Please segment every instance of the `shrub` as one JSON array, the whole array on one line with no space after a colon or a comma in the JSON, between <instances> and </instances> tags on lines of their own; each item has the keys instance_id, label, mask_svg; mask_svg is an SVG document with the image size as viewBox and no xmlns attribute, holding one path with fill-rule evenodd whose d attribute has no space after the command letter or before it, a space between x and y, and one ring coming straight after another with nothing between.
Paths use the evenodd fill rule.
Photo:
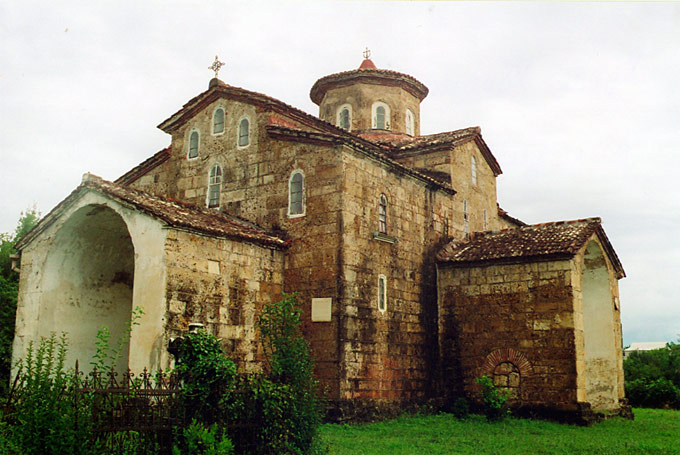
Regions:
<instances>
[{"instance_id":1,"label":"shrub","mask_svg":"<svg viewBox=\"0 0 680 455\"><path fill-rule=\"evenodd\" d=\"M482 406L484 413L489 421L500 421L506 418L509 414L509 410L507 406L507 401L510 395L505 391L501 390L496 386L491 378L487 376L483 376L474 380L481 386L482 390L481 396L482 398Z\"/></svg>"},{"instance_id":2,"label":"shrub","mask_svg":"<svg viewBox=\"0 0 680 455\"><path fill-rule=\"evenodd\" d=\"M258 323L266 356L270 365L270 379L276 384L289 386L289 399L282 401L281 415L286 416L286 425L292 433L289 438L300 453L308 453L321 420L321 404L319 399L318 384L313 375L313 365L308 344L302 336L299 305L295 295L283 294L283 300L266 305L258 319Z\"/></svg>"},{"instance_id":3,"label":"shrub","mask_svg":"<svg viewBox=\"0 0 680 455\"><path fill-rule=\"evenodd\" d=\"M322 416L317 384L313 376L313 366L308 346L300 331L300 312L295 295L285 295L282 301L266 305L257 322L269 371L267 375L255 375L244 378L234 393L223 396L222 405L227 425L247 425L248 432L234 431L230 435L238 451L260 454L308 454L315 450L313 443Z\"/></svg>"},{"instance_id":4,"label":"shrub","mask_svg":"<svg viewBox=\"0 0 680 455\"><path fill-rule=\"evenodd\" d=\"M631 405L645 407L672 407L680 410L680 345L676 343L669 343L668 347L644 352L633 352L625 359L624 364L625 383L626 395Z\"/></svg>"},{"instance_id":5,"label":"shrub","mask_svg":"<svg viewBox=\"0 0 680 455\"><path fill-rule=\"evenodd\" d=\"M19 372L6 407L7 412L1 417L5 423L2 428L4 442L0 442L10 454L13 447L23 454L66 454L84 455L90 453L87 445L82 442L87 441L90 428L88 396L81 396L77 391L79 380L72 371L65 371L64 364L67 348L66 334L58 338L53 333L50 338L42 339L36 349L30 343L26 357L19 365ZM80 402L75 405L75 399Z\"/></svg>"},{"instance_id":6,"label":"shrub","mask_svg":"<svg viewBox=\"0 0 680 455\"><path fill-rule=\"evenodd\" d=\"M661 378L652 380L640 379L625 382L627 398L632 406L655 408L670 407L678 407L680 399L680 391L669 379Z\"/></svg>"},{"instance_id":7,"label":"shrub","mask_svg":"<svg viewBox=\"0 0 680 455\"><path fill-rule=\"evenodd\" d=\"M180 445L173 446L173 455L229 455L233 454L233 446L230 439L224 436L215 424L207 427L194 419L191 424L182 431L183 441Z\"/></svg>"},{"instance_id":8,"label":"shrub","mask_svg":"<svg viewBox=\"0 0 680 455\"><path fill-rule=\"evenodd\" d=\"M470 410L469 404L467 400L463 397L458 397L454 402L451 409L451 413L458 419L463 419L468 417Z\"/></svg>"},{"instance_id":9,"label":"shrub","mask_svg":"<svg viewBox=\"0 0 680 455\"><path fill-rule=\"evenodd\" d=\"M236 382L236 365L226 357L220 345L219 339L202 331L186 334L179 348L176 372L183 385L182 390L182 399L187 418L194 418L205 424L214 424L220 416L220 402L223 396L232 390Z\"/></svg>"}]
</instances>

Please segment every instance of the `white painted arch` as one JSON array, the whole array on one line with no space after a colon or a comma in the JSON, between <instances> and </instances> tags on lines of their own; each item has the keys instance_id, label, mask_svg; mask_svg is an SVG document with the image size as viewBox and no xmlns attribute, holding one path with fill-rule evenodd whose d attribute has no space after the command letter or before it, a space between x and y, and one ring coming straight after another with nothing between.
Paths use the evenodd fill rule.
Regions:
<instances>
[{"instance_id":1,"label":"white painted arch","mask_svg":"<svg viewBox=\"0 0 680 455\"><path fill-rule=\"evenodd\" d=\"M17 308L17 324L13 353L13 364L24 355L30 341L36 342L42 336L48 336L52 332L67 332L70 346L67 361L71 367L77 358L82 369L88 369L95 347L95 335L103 323L112 333L112 345L129 324L131 309L140 306L145 313L139 321L140 325L133 327L129 347L125 349L117 366L119 372L129 366L133 370L165 368L169 362L164 334L166 269L164 252L166 233L163 223L128 206L122 204L94 190L89 189L60 213L54 215L54 219L45 230L27 244L22 251L22 281Z\"/></svg>"}]
</instances>

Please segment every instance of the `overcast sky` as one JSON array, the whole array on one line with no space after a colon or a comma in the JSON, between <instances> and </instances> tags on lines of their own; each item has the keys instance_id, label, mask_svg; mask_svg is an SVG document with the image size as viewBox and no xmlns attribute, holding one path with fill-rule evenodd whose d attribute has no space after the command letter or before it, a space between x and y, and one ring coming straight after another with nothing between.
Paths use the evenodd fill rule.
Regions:
<instances>
[{"instance_id":1,"label":"overcast sky","mask_svg":"<svg viewBox=\"0 0 680 455\"><path fill-rule=\"evenodd\" d=\"M309 90L318 77L358 67L367 45L377 66L411 74L430 88L430 94L421 105L422 135L478 125L505 173L498 178L498 199L504 210L529 223L599 216L628 276L620 281L624 342L677 340L680 335L680 235L680 202L677 177L680 166L680 3L302 2L154 1L78 2L18 1L0 0L0 233L13 231L21 211L35 205L44 215L77 186L86 170L112 180L170 143L170 137L155 127L192 97L205 90L212 75L208 68L217 53L226 64L219 77L229 84L267 94L316 115L319 109L309 100Z\"/></svg>"}]
</instances>

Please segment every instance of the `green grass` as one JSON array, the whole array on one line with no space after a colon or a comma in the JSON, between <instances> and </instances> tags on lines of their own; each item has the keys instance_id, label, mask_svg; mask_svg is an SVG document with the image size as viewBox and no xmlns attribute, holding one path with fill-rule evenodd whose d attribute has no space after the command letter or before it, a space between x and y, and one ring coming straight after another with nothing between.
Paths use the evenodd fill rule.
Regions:
<instances>
[{"instance_id":1,"label":"green grass","mask_svg":"<svg viewBox=\"0 0 680 455\"><path fill-rule=\"evenodd\" d=\"M591 454L680 454L680 411L644 409L635 409L635 421L616 418L605 421L590 427L582 427L535 420L509 418L501 423L488 423L483 416L473 415L463 421L447 414L424 416L404 416L391 421L362 425L343 425L327 424L322 426L320 432L321 439L328 447L328 453L332 455L361 455L384 454L394 455L435 454Z\"/></svg>"}]
</instances>

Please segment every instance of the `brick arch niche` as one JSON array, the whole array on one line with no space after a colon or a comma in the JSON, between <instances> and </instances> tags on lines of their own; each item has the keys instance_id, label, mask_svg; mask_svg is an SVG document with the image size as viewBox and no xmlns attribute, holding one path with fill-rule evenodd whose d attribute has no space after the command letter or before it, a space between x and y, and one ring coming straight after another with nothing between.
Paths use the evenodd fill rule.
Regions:
<instances>
[{"instance_id":1,"label":"brick arch niche","mask_svg":"<svg viewBox=\"0 0 680 455\"><path fill-rule=\"evenodd\" d=\"M487 376L491 378L496 386L511 393L509 398L517 400L521 399L521 388L523 380L531 374L532 369L530 363L524 354L511 348L503 348L491 352L486 358L480 370L480 376Z\"/></svg>"}]
</instances>

